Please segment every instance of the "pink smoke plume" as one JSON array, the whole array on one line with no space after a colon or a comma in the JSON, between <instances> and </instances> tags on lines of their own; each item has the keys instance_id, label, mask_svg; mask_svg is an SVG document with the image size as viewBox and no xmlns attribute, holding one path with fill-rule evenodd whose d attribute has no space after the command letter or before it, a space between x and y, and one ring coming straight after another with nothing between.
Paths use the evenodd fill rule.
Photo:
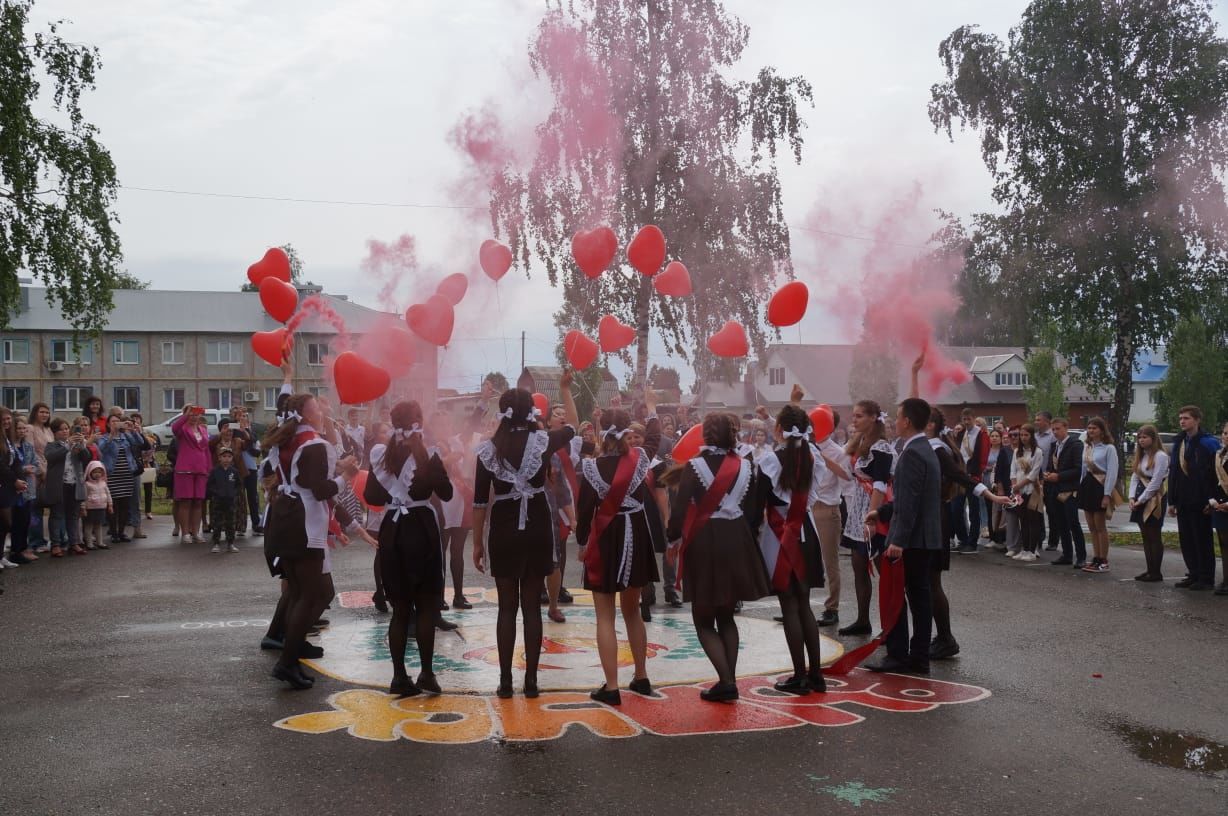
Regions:
<instances>
[{"instance_id":1,"label":"pink smoke plume","mask_svg":"<svg viewBox=\"0 0 1228 816\"><path fill-rule=\"evenodd\" d=\"M335 339L329 343L331 352L335 354L348 350L350 346L350 338L348 329L344 320L331 306L321 294L313 294L301 302L298 310L287 324L288 331L292 334L297 333L300 327L310 320L324 322L336 331Z\"/></svg>"},{"instance_id":2,"label":"pink smoke plume","mask_svg":"<svg viewBox=\"0 0 1228 816\"><path fill-rule=\"evenodd\" d=\"M398 288L407 277L414 278L419 268L415 238L408 234L403 234L389 244L375 239L367 239L367 256L362 262L361 267L364 272L380 284L376 297L379 305L392 311L402 310L406 304L398 302L395 296Z\"/></svg>"}]
</instances>

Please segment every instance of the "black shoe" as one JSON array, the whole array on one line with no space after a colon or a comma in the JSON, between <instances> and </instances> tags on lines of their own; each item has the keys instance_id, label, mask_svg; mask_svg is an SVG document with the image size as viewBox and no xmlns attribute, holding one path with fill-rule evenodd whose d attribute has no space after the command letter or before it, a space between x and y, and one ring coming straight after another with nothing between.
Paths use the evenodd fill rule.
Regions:
<instances>
[{"instance_id":1,"label":"black shoe","mask_svg":"<svg viewBox=\"0 0 1228 816\"><path fill-rule=\"evenodd\" d=\"M972 554L977 553L978 549L977 545L973 544L961 544L955 548L955 552L963 554Z\"/></svg>"},{"instance_id":2,"label":"black shoe","mask_svg":"<svg viewBox=\"0 0 1228 816\"><path fill-rule=\"evenodd\" d=\"M561 587L558 594L557 602L561 604L571 604L575 601L572 595L566 588Z\"/></svg>"},{"instance_id":3,"label":"black shoe","mask_svg":"<svg viewBox=\"0 0 1228 816\"><path fill-rule=\"evenodd\" d=\"M1049 563L1053 566L1072 565L1074 560L1065 556L1062 556Z\"/></svg>"},{"instance_id":4,"label":"black shoe","mask_svg":"<svg viewBox=\"0 0 1228 816\"><path fill-rule=\"evenodd\" d=\"M207 523L205 523L202 528L203 533L208 533L212 532L211 526Z\"/></svg>"},{"instance_id":5,"label":"black shoe","mask_svg":"<svg viewBox=\"0 0 1228 816\"><path fill-rule=\"evenodd\" d=\"M298 666L287 667L279 663L273 667L271 674L275 679L281 680L289 683L294 690L303 690L312 688L313 684L313 679L303 673Z\"/></svg>"},{"instance_id":6,"label":"black shoe","mask_svg":"<svg viewBox=\"0 0 1228 816\"><path fill-rule=\"evenodd\" d=\"M784 620L783 616L773 616L772 620L775 622L779 623L783 623L785 621Z\"/></svg>"},{"instance_id":7,"label":"black shoe","mask_svg":"<svg viewBox=\"0 0 1228 816\"><path fill-rule=\"evenodd\" d=\"M807 676L807 683L812 692L819 693L826 693L827 689L825 679L820 669L817 673L812 673Z\"/></svg>"},{"instance_id":8,"label":"black shoe","mask_svg":"<svg viewBox=\"0 0 1228 816\"><path fill-rule=\"evenodd\" d=\"M284 643L282 639L276 638L267 635L262 638L260 645L261 650L280 650L284 648Z\"/></svg>"},{"instance_id":9,"label":"black shoe","mask_svg":"<svg viewBox=\"0 0 1228 816\"><path fill-rule=\"evenodd\" d=\"M621 705L621 697L619 689L610 690L603 684L600 688L590 692L590 698L597 702L609 705Z\"/></svg>"},{"instance_id":10,"label":"black shoe","mask_svg":"<svg viewBox=\"0 0 1228 816\"><path fill-rule=\"evenodd\" d=\"M1192 591L1208 591L1214 589L1213 584L1201 582L1196 582L1187 587Z\"/></svg>"},{"instance_id":11,"label":"black shoe","mask_svg":"<svg viewBox=\"0 0 1228 816\"><path fill-rule=\"evenodd\" d=\"M421 691L433 694L441 694L442 690L434 673L425 671L420 673L416 681L416 685Z\"/></svg>"},{"instance_id":12,"label":"black shoe","mask_svg":"<svg viewBox=\"0 0 1228 816\"><path fill-rule=\"evenodd\" d=\"M641 618L643 622L651 622L652 620L651 608L649 604L641 602L640 609Z\"/></svg>"},{"instance_id":13,"label":"black shoe","mask_svg":"<svg viewBox=\"0 0 1228 816\"><path fill-rule=\"evenodd\" d=\"M1228 580L1225 580L1215 589L1214 594L1220 596L1228 596Z\"/></svg>"},{"instance_id":14,"label":"black shoe","mask_svg":"<svg viewBox=\"0 0 1228 816\"><path fill-rule=\"evenodd\" d=\"M817 622L820 627L832 626L839 622L839 614L834 610L825 610L818 619Z\"/></svg>"},{"instance_id":15,"label":"black shoe","mask_svg":"<svg viewBox=\"0 0 1228 816\"><path fill-rule=\"evenodd\" d=\"M672 608L681 608L683 605L683 601L679 597L675 596L674 597L666 599L666 603Z\"/></svg>"},{"instance_id":16,"label":"black shoe","mask_svg":"<svg viewBox=\"0 0 1228 816\"><path fill-rule=\"evenodd\" d=\"M1196 583L1192 577L1187 576L1187 577L1177 582L1173 585L1177 588L1187 589L1192 587L1192 585Z\"/></svg>"},{"instance_id":17,"label":"black shoe","mask_svg":"<svg viewBox=\"0 0 1228 816\"><path fill-rule=\"evenodd\" d=\"M1056 546L1046 546L1044 551L1057 551L1059 548Z\"/></svg>"},{"instance_id":18,"label":"black shoe","mask_svg":"<svg viewBox=\"0 0 1228 816\"><path fill-rule=\"evenodd\" d=\"M312 624L313 628L319 629L327 627L330 625L330 621L325 618L320 618Z\"/></svg>"},{"instance_id":19,"label":"black shoe","mask_svg":"<svg viewBox=\"0 0 1228 816\"><path fill-rule=\"evenodd\" d=\"M733 613L737 614L741 612L743 608L743 602L740 600L735 602Z\"/></svg>"},{"instance_id":20,"label":"black shoe","mask_svg":"<svg viewBox=\"0 0 1228 816\"><path fill-rule=\"evenodd\" d=\"M928 661L910 660L907 669L905 673L926 676L930 675L930 667Z\"/></svg>"},{"instance_id":21,"label":"black shoe","mask_svg":"<svg viewBox=\"0 0 1228 816\"><path fill-rule=\"evenodd\" d=\"M440 617L435 622L435 627L440 631L454 631L459 628L457 624Z\"/></svg>"},{"instance_id":22,"label":"black shoe","mask_svg":"<svg viewBox=\"0 0 1228 816\"><path fill-rule=\"evenodd\" d=\"M1075 569L1080 569L1084 568L1087 564L1087 562L1083 560L1073 562L1072 567Z\"/></svg>"},{"instance_id":23,"label":"black shoe","mask_svg":"<svg viewBox=\"0 0 1228 816\"><path fill-rule=\"evenodd\" d=\"M535 676L531 677L527 673L524 680L523 693L527 699L535 699L540 696L540 692L537 681Z\"/></svg>"},{"instance_id":24,"label":"black shoe","mask_svg":"<svg viewBox=\"0 0 1228 816\"><path fill-rule=\"evenodd\" d=\"M1140 582L1163 582L1163 577L1159 575L1155 575L1148 572L1143 573L1134 577L1134 580Z\"/></svg>"},{"instance_id":25,"label":"black shoe","mask_svg":"<svg viewBox=\"0 0 1228 816\"><path fill-rule=\"evenodd\" d=\"M805 676L795 674L785 680L776 682L773 687L776 691L800 696L804 696L810 694L810 688Z\"/></svg>"},{"instance_id":26,"label":"black shoe","mask_svg":"<svg viewBox=\"0 0 1228 816\"><path fill-rule=\"evenodd\" d=\"M513 688L510 680L505 681L501 681L496 690L496 696L502 699L509 699L513 697Z\"/></svg>"},{"instance_id":27,"label":"black shoe","mask_svg":"<svg viewBox=\"0 0 1228 816\"><path fill-rule=\"evenodd\" d=\"M729 702L739 700L739 691L737 685L732 683L726 684L718 682L710 688L700 692L700 698L705 701L712 702Z\"/></svg>"},{"instance_id":28,"label":"black shoe","mask_svg":"<svg viewBox=\"0 0 1228 816\"><path fill-rule=\"evenodd\" d=\"M944 640L936 640L930 644L929 655L931 660L951 659L960 653L960 648L958 644L954 639Z\"/></svg>"},{"instance_id":29,"label":"black shoe","mask_svg":"<svg viewBox=\"0 0 1228 816\"><path fill-rule=\"evenodd\" d=\"M877 662L869 663L864 663L863 667L869 671L877 673L908 673L910 664L906 661L901 660L888 656Z\"/></svg>"},{"instance_id":30,"label":"black shoe","mask_svg":"<svg viewBox=\"0 0 1228 816\"><path fill-rule=\"evenodd\" d=\"M838 630L838 635L843 636L855 636L868 635L872 634L872 629L869 623L863 623L855 622Z\"/></svg>"},{"instance_id":31,"label":"black shoe","mask_svg":"<svg viewBox=\"0 0 1228 816\"><path fill-rule=\"evenodd\" d=\"M547 589L542 589L540 596L540 605L545 606L549 606L549 599Z\"/></svg>"},{"instance_id":32,"label":"black shoe","mask_svg":"<svg viewBox=\"0 0 1228 816\"><path fill-rule=\"evenodd\" d=\"M440 611L449 611L450 608L447 602L441 597L439 607Z\"/></svg>"},{"instance_id":33,"label":"black shoe","mask_svg":"<svg viewBox=\"0 0 1228 816\"><path fill-rule=\"evenodd\" d=\"M323 657L324 653L324 649L320 646L304 642L300 650L299 655L300 659L317 659Z\"/></svg>"},{"instance_id":34,"label":"black shoe","mask_svg":"<svg viewBox=\"0 0 1228 816\"><path fill-rule=\"evenodd\" d=\"M252 535L264 535L264 528L259 526L255 526L252 530Z\"/></svg>"},{"instance_id":35,"label":"black shoe","mask_svg":"<svg viewBox=\"0 0 1228 816\"><path fill-rule=\"evenodd\" d=\"M633 679L628 686L629 690L638 694L645 696L655 696L650 682L648 677Z\"/></svg>"},{"instance_id":36,"label":"black shoe","mask_svg":"<svg viewBox=\"0 0 1228 816\"><path fill-rule=\"evenodd\" d=\"M385 597L381 594L373 596L373 603L376 610L381 613L388 613L388 606Z\"/></svg>"},{"instance_id":37,"label":"black shoe","mask_svg":"<svg viewBox=\"0 0 1228 816\"><path fill-rule=\"evenodd\" d=\"M462 595L457 595L453 597L452 605L453 609L464 610L472 609L473 605Z\"/></svg>"},{"instance_id":38,"label":"black shoe","mask_svg":"<svg viewBox=\"0 0 1228 816\"><path fill-rule=\"evenodd\" d=\"M389 689L389 694L402 698L419 695L421 691L407 675L403 677L395 677L391 683Z\"/></svg>"}]
</instances>

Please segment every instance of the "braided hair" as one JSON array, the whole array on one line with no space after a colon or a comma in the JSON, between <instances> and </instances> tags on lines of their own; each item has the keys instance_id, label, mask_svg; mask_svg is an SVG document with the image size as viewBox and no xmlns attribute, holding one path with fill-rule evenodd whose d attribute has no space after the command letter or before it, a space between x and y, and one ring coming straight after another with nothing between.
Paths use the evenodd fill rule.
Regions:
<instances>
[{"instance_id":1,"label":"braided hair","mask_svg":"<svg viewBox=\"0 0 1228 816\"><path fill-rule=\"evenodd\" d=\"M777 429L782 432L799 432L799 435L786 437L783 447L777 453L782 466L778 487L790 491L809 491L813 477L814 460L806 434L810 427L809 417L801 407L790 404L783 407L777 417Z\"/></svg>"}]
</instances>

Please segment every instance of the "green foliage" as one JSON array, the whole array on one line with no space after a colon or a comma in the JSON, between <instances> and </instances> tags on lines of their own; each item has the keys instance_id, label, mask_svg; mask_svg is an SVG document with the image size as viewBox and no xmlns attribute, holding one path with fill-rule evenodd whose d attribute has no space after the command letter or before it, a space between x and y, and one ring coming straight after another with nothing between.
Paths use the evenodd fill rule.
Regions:
<instances>
[{"instance_id":1,"label":"green foliage","mask_svg":"<svg viewBox=\"0 0 1228 816\"><path fill-rule=\"evenodd\" d=\"M1047 411L1057 418L1067 416L1068 407L1065 398L1065 383L1062 369L1056 354L1051 348L1037 348L1030 351L1023 360L1029 383L1022 389L1027 406L1029 418L1041 411Z\"/></svg>"},{"instance_id":2,"label":"green foliage","mask_svg":"<svg viewBox=\"0 0 1228 816\"><path fill-rule=\"evenodd\" d=\"M1174 429L1178 428L1177 415L1182 406L1192 404L1200 407L1204 415L1203 427L1215 429L1225 416L1225 390L1228 385L1228 355L1222 344L1215 342L1206 322L1200 318L1183 318L1177 322L1167 349L1169 368L1160 388L1159 402L1156 406L1156 422L1160 429Z\"/></svg>"},{"instance_id":3,"label":"green foliage","mask_svg":"<svg viewBox=\"0 0 1228 816\"><path fill-rule=\"evenodd\" d=\"M46 287L47 302L58 308L75 331L96 332L106 324L122 256L119 238L113 227L117 180L112 158L97 138L97 129L86 120L80 105L83 92L93 89L100 62L98 51L93 47L65 41L58 35L58 22L31 34L27 29L32 0L5 0L0 5L0 328L6 327L20 300L19 273L27 273ZM58 123L36 115L36 110L56 117ZM50 81L50 91L45 93L40 77Z\"/></svg>"},{"instance_id":4,"label":"green foliage","mask_svg":"<svg viewBox=\"0 0 1228 816\"><path fill-rule=\"evenodd\" d=\"M680 374L675 368L662 366L653 364L649 372L648 378L652 388L660 390L667 389L680 389Z\"/></svg>"},{"instance_id":5,"label":"green foliage","mask_svg":"<svg viewBox=\"0 0 1228 816\"><path fill-rule=\"evenodd\" d=\"M854 348L849 379L849 395L854 402L867 399L876 401L882 410L893 416L895 407L899 401L900 366L895 356L885 347L863 337L862 342Z\"/></svg>"},{"instance_id":6,"label":"green foliage","mask_svg":"<svg viewBox=\"0 0 1228 816\"><path fill-rule=\"evenodd\" d=\"M1147 3L1110 0L1033 0L1006 43L969 25L956 30L938 47L948 80L933 87L929 113L935 128L950 134L955 123L980 131L982 156L994 179L993 195L1001 214L977 216L970 250L971 282L996 288L1010 309L1026 310L1030 318L1052 318L1058 329L1055 349L1074 365L1091 388L1112 393L1114 435L1120 435L1132 398L1133 362L1138 349L1162 344L1171 328L1173 293L1196 299L1224 284L1228 262L1224 241L1228 228L1223 182L1228 160L1228 43L1218 37L1205 0Z\"/></svg>"},{"instance_id":7,"label":"green foliage","mask_svg":"<svg viewBox=\"0 0 1228 816\"><path fill-rule=\"evenodd\" d=\"M113 282L113 290L145 290L149 288L151 282L142 280L125 271L119 271L114 275Z\"/></svg>"},{"instance_id":8,"label":"green foliage","mask_svg":"<svg viewBox=\"0 0 1228 816\"><path fill-rule=\"evenodd\" d=\"M496 371L491 371L484 376L483 382L490 382L496 394L500 394L505 391L510 387L507 379L503 373Z\"/></svg>"},{"instance_id":9,"label":"green foliage","mask_svg":"<svg viewBox=\"0 0 1228 816\"><path fill-rule=\"evenodd\" d=\"M671 353L692 361L701 380L716 366L703 341L729 318L741 321L759 351L766 341L760 318L764 293L778 276L792 277L789 232L784 216L776 162L778 144L799 162L802 148L800 105L812 101L811 86L801 77L785 78L764 67L752 81L735 80L727 74L739 62L749 37L749 29L715 0L579 0L551 4L528 55L533 69L551 85L555 107L537 129L543 143L528 173L505 172L494 180L490 194L494 230L506 234L518 265L528 273L535 262L542 266L551 285L564 287L564 307L555 318L560 329L593 328L607 312L639 330L634 369L639 382L646 376L649 327L654 324ZM695 294L682 299L656 296L648 277L615 269L591 281L574 266L569 250L573 232L608 223L624 248L642 225L655 224L665 232L669 257L684 260L691 274ZM581 60L560 57L572 48Z\"/></svg>"}]
</instances>

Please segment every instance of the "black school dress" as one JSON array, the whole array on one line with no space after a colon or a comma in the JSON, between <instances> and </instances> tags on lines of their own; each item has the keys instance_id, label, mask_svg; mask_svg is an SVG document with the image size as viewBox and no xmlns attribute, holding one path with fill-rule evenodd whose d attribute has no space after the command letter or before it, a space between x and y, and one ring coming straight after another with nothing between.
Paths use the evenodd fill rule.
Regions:
<instances>
[{"instance_id":1,"label":"black school dress","mask_svg":"<svg viewBox=\"0 0 1228 816\"><path fill-rule=\"evenodd\" d=\"M684 600L702 608L731 607L738 601L754 601L771 594L770 584L761 554L753 536L747 516L753 479L753 465L742 458L738 476L722 500L719 508L697 532L683 554L682 575ZM672 505L667 534L670 541L681 540L689 507L701 500L725 456L725 452L705 449L686 464Z\"/></svg>"},{"instance_id":2,"label":"black school dress","mask_svg":"<svg viewBox=\"0 0 1228 816\"><path fill-rule=\"evenodd\" d=\"M528 430L513 432L510 441L511 446L507 460L500 459L492 441L485 441L477 450L474 509L489 507L488 559L492 576L497 579L548 576L555 569L555 522L545 494L547 470L550 458L555 452L568 446L576 431L568 426L554 431Z\"/></svg>"},{"instance_id":3,"label":"black school dress","mask_svg":"<svg viewBox=\"0 0 1228 816\"><path fill-rule=\"evenodd\" d=\"M390 601L409 601L420 594L442 594L444 589L443 545L435 510L430 501L433 494L443 501L451 500L453 487L438 453L432 450L425 466L419 466L411 454L397 476L384 469L385 445L376 445L371 452L370 476L367 480L363 498L370 505L386 507L379 531L380 569L384 594Z\"/></svg>"},{"instance_id":4,"label":"black school dress","mask_svg":"<svg viewBox=\"0 0 1228 816\"><path fill-rule=\"evenodd\" d=\"M775 508L780 515L787 518L792 493L778 487L782 469L779 452L771 451L758 458L759 472L755 481L753 506L749 516L752 530L757 534L766 569L771 577L779 544L767 521L768 508ZM809 588L823 587L826 583L819 540L810 509L818 501L817 488L827 468L820 454L812 447L813 458L811 488L806 502L802 526L802 535L799 546L804 564L805 585ZM782 591L785 587L773 587Z\"/></svg>"},{"instance_id":5,"label":"black school dress","mask_svg":"<svg viewBox=\"0 0 1228 816\"><path fill-rule=\"evenodd\" d=\"M660 579L654 554L654 541L647 509L655 500L646 482L650 457L643 449L637 448L639 459L619 511L611 520L596 542L602 566L600 583L591 582L587 567L584 573L584 588L594 592L611 593L630 588L641 588ZM609 490L623 456L616 454L608 454L582 461L579 475L580 493L577 511L577 541L587 547L596 514ZM590 556L586 549L585 560Z\"/></svg>"}]
</instances>

